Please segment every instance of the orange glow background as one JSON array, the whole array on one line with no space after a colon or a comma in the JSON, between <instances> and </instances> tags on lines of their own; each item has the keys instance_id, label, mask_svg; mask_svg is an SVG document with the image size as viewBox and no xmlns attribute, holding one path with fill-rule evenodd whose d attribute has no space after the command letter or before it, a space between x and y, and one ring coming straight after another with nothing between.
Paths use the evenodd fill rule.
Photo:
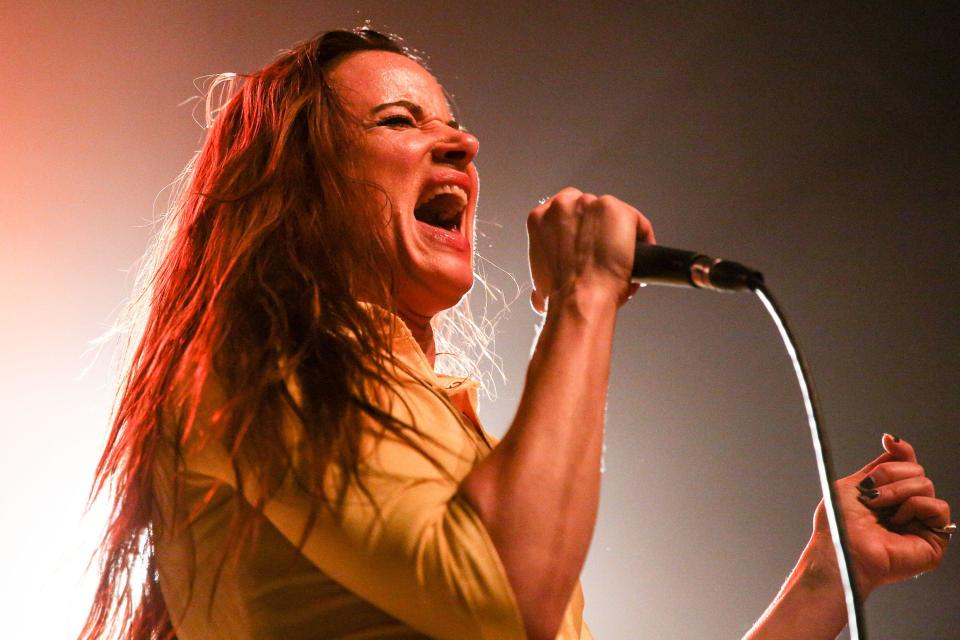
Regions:
<instances>
[{"instance_id":1,"label":"orange glow background","mask_svg":"<svg viewBox=\"0 0 960 640\"><path fill-rule=\"evenodd\" d=\"M481 138L481 253L526 285L524 216L537 200L569 184L630 200L653 218L661 243L724 255L762 269L794 323L812 366L840 471L849 471L876 455L883 430L911 440L942 495L959 508L958 291L960 221L959 10L929 2L889 8L846 3L819 6L694 2L639 8L613 1L572 4L495 2L455 9L451 3L233 2L215 3L0 3L0 523L0 591L4 638L73 638L88 606L93 577L82 572L106 513L101 506L80 518L111 410L109 349L94 362L90 342L104 332L133 285L133 268L167 199L162 193L201 142L202 132L191 116L195 79L218 72L252 70L269 60L277 50L321 30L361 24L398 32L430 55L430 66L455 97L461 118ZM727 638L742 635L773 597L808 536L818 489L799 393L773 327L753 298L647 288L621 314L610 395L603 500L596 536L583 577L589 622L598 638ZM955 548L938 572L876 593L867 604L869 627L877 638L944 639L960 628L960 560ZM498 336L509 380L482 410L490 431L503 432L517 403L534 320L523 291Z\"/></svg>"}]
</instances>

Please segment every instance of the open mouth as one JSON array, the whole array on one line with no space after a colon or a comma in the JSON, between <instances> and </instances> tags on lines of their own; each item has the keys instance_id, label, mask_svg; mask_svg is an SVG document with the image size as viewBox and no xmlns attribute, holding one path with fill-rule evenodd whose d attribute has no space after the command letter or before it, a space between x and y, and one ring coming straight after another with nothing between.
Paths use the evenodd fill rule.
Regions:
<instances>
[{"instance_id":1,"label":"open mouth","mask_svg":"<svg viewBox=\"0 0 960 640\"><path fill-rule=\"evenodd\" d=\"M461 187L449 184L433 186L423 193L419 199L414 210L414 215L417 220L429 225L451 231L460 231L468 200L467 194Z\"/></svg>"}]
</instances>

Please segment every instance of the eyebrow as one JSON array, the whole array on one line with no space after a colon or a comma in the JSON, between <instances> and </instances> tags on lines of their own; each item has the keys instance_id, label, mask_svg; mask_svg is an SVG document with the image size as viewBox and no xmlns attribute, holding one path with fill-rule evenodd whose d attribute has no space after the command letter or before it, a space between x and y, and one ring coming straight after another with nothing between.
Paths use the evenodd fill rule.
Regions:
<instances>
[{"instance_id":1,"label":"eyebrow","mask_svg":"<svg viewBox=\"0 0 960 640\"><path fill-rule=\"evenodd\" d=\"M421 106L408 100L402 99L378 105L371 109L370 114L374 115L385 109L396 106L402 106L412 113L417 120L423 119L424 111ZM460 124L456 119L452 119L447 122L448 126L457 129L462 129Z\"/></svg>"}]
</instances>

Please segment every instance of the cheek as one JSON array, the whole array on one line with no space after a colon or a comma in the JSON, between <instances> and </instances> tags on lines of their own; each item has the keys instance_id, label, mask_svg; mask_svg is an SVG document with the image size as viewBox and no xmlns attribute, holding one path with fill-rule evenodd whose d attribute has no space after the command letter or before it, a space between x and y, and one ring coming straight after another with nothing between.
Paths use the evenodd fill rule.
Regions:
<instances>
[{"instance_id":1,"label":"cheek","mask_svg":"<svg viewBox=\"0 0 960 640\"><path fill-rule=\"evenodd\" d=\"M363 153L364 164L372 174L396 174L414 169L419 161L429 150L421 141L397 139L389 140L380 139L370 141L366 146Z\"/></svg>"}]
</instances>

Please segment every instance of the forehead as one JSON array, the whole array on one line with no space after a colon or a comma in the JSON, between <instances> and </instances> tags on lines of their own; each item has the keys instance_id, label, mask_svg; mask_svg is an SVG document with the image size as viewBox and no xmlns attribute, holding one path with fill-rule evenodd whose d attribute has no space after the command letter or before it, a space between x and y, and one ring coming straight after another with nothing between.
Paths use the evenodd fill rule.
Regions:
<instances>
[{"instance_id":1,"label":"forehead","mask_svg":"<svg viewBox=\"0 0 960 640\"><path fill-rule=\"evenodd\" d=\"M363 115L381 104L405 100L419 105L428 116L449 118L449 106L442 88L433 75L418 63L402 55L384 51L363 51L354 53L335 63L329 74L330 83L351 110L361 111L358 115Z\"/></svg>"}]
</instances>

